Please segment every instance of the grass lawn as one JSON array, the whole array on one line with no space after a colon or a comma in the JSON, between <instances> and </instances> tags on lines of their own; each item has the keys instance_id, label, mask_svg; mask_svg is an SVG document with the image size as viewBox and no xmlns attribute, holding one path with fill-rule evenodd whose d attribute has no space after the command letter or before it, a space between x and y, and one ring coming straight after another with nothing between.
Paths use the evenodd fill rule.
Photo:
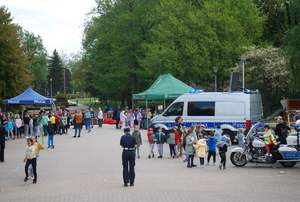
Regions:
<instances>
[{"instance_id":1,"label":"grass lawn","mask_svg":"<svg viewBox=\"0 0 300 202\"><path fill-rule=\"evenodd\" d=\"M79 103L80 104L87 105L87 106L91 105L100 104L97 102L97 98L80 98L78 99ZM76 103L76 99L71 99L69 100Z\"/></svg>"}]
</instances>

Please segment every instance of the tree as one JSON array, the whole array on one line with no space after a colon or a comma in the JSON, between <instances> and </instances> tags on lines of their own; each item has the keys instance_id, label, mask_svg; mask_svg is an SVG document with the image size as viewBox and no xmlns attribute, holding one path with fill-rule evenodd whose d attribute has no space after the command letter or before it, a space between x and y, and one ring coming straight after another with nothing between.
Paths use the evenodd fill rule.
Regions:
<instances>
[{"instance_id":1,"label":"tree","mask_svg":"<svg viewBox=\"0 0 300 202\"><path fill-rule=\"evenodd\" d=\"M283 37L286 31L287 27L285 11L285 4L286 0L254 0L260 10L262 14L262 15L266 16L266 20L264 24L264 27L262 39L267 42L272 44L276 47L280 47L283 43Z\"/></svg>"},{"instance_id":2,"label":"tree","mask_svg":"<svg viewBox=\"0 0 300 202\"><path fill-rule=\"evenodd\" d=\"M270 114L271 109L277 108L276 109L280 108L280 100L284 97L288 96L291 91L290 87L291 85L291 75L288 66L288 61L280 50L279 48L275 48L271 46L263 48L253 47L249 48L243 57L247 57L252 58L250 62L246 64L245 76L246 82L246 87L252 89L258 89L263 96L264 110L266 115Z\"/></svg>"},{"instance_id":3,"label":"tree","mask_svg":"<svg viewBox=\"0 0 300 202\"><path fill-rule=\"evenodd\" d=\"M30 70L29 68L30 62L27 57L24 53L24 48L21 43L21 37L19 33L20 29L18 25L12 23L11 15L5 7L0 7L0 93L0 97L4 99L4 90L5 92L5 98L10 98L15 96L22 92L26 89L31 86L31 82L32 80L30 76Z\"/></svg>"},{"instance_id":4,"label":"tree","mask_svg":"<svg viewBox=\"0 0 300 202\"><path fill-rule=\"evenodd\" d=\"M200 4L194 1L178 0L177 1L169 0L161 1L155 9L155 15L149 16L149 21L160 22L152 27L151 32L152 35L151 40L143 44L145 57L140 60L144 68L151 74L157 75L165 73L171 73L176 77L189 83L194 83L205 88L209 87L209 83L213 82L213 76L212 66L219 66L219 86L229 79L229 67L235 64L235 61L244 51L243 47L258 43L262 33L262 26L264 18L260 16L259 11L251 0L243 0L239 1L231 0L203 0Z\"/></svg>"},{"instance_id":5,"label":"tree","mask_svg":"<svg viewBox=\"0 0 300 202\"><path fill-rule=\"evenodd\" d=\"M141 45L147 38L148 33L153 23L146 21L146 16L152 11L154 3L158 0L129 0L115 1L99 0L96 12L97 15L88 22L85 28L85 33L83 41L84 53L81 65L85 82L86 90L93 95L105 100L107 99L127 101L127 104L131 104L131 94L140 90L144 90L147 76L144 72L138 60L143 54Z\"/></svg>"},{"instance_id":6,"label":"tree","mask_svg":"<svg viewBox=\"0 0 300 202\"><path fill-rule=\"evenodd\" d=\"M294 88L299 88L300 86L300 79L299 81L300 73L300 21L300 0L290 0L288 5L287 3L287 21L290 27L290 30L289 30L284 38L284 43L285 41L284 48L285 50L289 59L289 66L293 76L292 83Z\"/></svg>"},{"instance_id":7,"label":"tree","mask_svg":"<svg viewBox=\"0 0 300 202\"><path fill-rule=\"evenodd\" d=\"M56 50L54 50L53 55L50 57L48 69L49 73L48 77L49 83L52 78L52 82L50 84L52 83L52 96L53 96L59 93L63 93L64 91L64 76L62 63L61 59ZM49 89L51 92L51 85Z\"/></svg>"},{"instance_id":8,"label":"tree","mask_svg":"<svg viewBox=\"0 0 300 202\"><path fill-rule=\"evenodd\" d=\"M47 53L45 48L43 44L42 38L40 36L36 36L32 33L26 30L20 30L21 38L22 36L21 42L24 47L24 52L25 54L28 58L31 64L29 67L31 72L31 75L30 75L33 80L33 84L36 91L42 94L46 95L47 73Z\"/></svg>"}]
</instances>

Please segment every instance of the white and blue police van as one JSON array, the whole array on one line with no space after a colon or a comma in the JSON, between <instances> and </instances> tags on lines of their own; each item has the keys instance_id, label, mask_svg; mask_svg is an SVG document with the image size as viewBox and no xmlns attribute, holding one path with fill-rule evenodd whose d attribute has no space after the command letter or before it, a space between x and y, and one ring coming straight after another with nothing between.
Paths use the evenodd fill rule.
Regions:
<instances>
[{"instance_id":1,"label":"white and blue police van","mask_svg":"<svg viewBox=\"0 0 300 202\"><path fill-rule=\"evenodd\" d=\"M200 92L183 94L179 97L170 105L166 109L162 114L151 119L151 125L155 127L163 127L166 131L175 125L175 118L180 115L183 119L185 127L190 127L193 125L204 125L207 131L214 131L219 124L224 134L234 140L238 130L240 127L247 130L251 129L251 125L256 123L263 118L263 111L261 94L257 91L246 90L242 92Z\"/></svg>"}]
</instances>

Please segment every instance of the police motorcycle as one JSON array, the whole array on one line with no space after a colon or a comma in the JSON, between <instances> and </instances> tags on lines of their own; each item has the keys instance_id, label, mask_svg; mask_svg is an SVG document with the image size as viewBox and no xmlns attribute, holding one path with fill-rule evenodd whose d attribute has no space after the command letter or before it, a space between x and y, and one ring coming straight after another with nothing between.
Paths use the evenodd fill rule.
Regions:
<instances>
[{"instance_id":1,"label":"police motorcycle","mask_svg":"<svg viewBox=\"0 0 300 202\"><path fill-rule=\"evenodd\" d=\"M259 128L264 125L264 123L268 121L273 119L277 115L286 110L280 110L275 112L272 116L265 120L260 121L254 125L252 127L247 134L245 138L245 143L243 148L238 147L231 150L231 155L230 157L232 164L238 167L242 167L248 163L265 163L269 164L278 163L285 167L293 167L298 162L300 162L299 145L300 125L296 125L295 128L297 132L297 146L293 145L284 145L276 144L270 145L270 151L271 155L267 155L264 141L260 138L263 134Z\"/></svg>"}]
</instances>

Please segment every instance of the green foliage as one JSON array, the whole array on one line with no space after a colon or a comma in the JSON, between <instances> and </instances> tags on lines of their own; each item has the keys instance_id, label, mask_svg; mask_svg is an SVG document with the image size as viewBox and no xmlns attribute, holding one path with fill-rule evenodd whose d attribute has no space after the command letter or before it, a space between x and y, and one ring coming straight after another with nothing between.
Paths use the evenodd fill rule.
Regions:
<instances>
[{"instance_id":1,"label":"green foliage","mask_svg":"<svg viewBox=\"0 0 300 202\"><path fill-rule=\"evenodd\" d=\"M143 56L141 45L147 38L148 32L152 24L146 21L147 16L153 8L153 4L156 0L126 0L113 2L103 0L99 2L96 12L97 16L87 23L85 30L85 36L83 41L83 45L85 52L80 67L81 75L84 81L85 90L91 93L92 96L96 96L102 99L121 100L130 102L131 94L139 91L145 88L143 84L146 77L141 66L138 61L138 58Z\"/></svg>"},{"instance_id":2,"label":"green foliage","mask_svg":"<svg viewBox=\"0 0 300 202\"><path fill-rule=\"evenodd\" d=\"M58 94L54 97L57 99L67 99L68 98L66 94Z\"/></svg>"},{"instance_id":3,"label":"green foliage","mask_svg":"<svg viewBox=\"0 0 300 202\"><path fill-rule=\"evenodd\" d=\"M246 63L245 74L246 83L246 87L252 89L257 89L263 94L264 108L265 114L270 114L270 110L273 108L280 108L280 101L283 97L287 97L291 90L290 87L292 82L287 60L281 52L279 48L275 48L270 46L264 48L252 47L248 49L244 56L251 58L251 61ZM240 67L237 68L240 69Z\"/></svg>"},{"instance_id":4,"label":"green foliage","mask_svg":"<svg viewBox=\"0 0 300 202\"><path fill-rule=\"evenodd\" d=\"M212 81L214 76L211 66L219 66L219 81L221 84L224 80L228 80L229 74L228 68L234 65L235 61L244 51L243 47L248 46L254 43L258 43L258 39L261 38L263 18L259 16L259 12L254 3L250 0L243 0L239 1L231 0L218 0L212 1L208 0L204 0L200 6L196 6L189 1L181 0L167 0L161 2L155 9L155 15L150 16L150 21L156 21L160 23L154 25L151 30L152 36L151 40L143 45L145 49L146 58L141 58L141 62L147 71L151 74L157 75L165 73L170 73L188 83L195 83L207 89L209 82L206 81Z\"/></svg>"},{"instance_id":5,"label":"green foliage","mask_svg":"<svg viewBox=\"0 0 300 202\"><path fill-rule=\"evenodd\" d=\"M31 64L29 68L30 68L31 74L30 76L33 80L34 89L38 92L44 95L46 95L47 75L47 53L42 40L40 36L36 36L32 33L26 30L20 30L21 38L22 36L21 42L24 47L24 51L29 60Z\"/></svg>"},{"instance_id":6,"label":"green foliage","mask_svg":"<svg viewBox=\"0 0 300 202\"><path fill-rule=\"evenodd\" d=\"M289 67L293 77L292 82L293 86L295 89L299 89L300 85L300 36L300 0L290 0L287 9L288 22L291 28L290 29L287 33L284 39L285 45L284 43L284 48L286 52L289 59L289 63L290 63Z\"/></svg>"},{"instance_id":7,"label":"green foliage","mask_svg":"<svg viewBox=\"0 0 300 202\"><path fill-rule=\"evenodd\" d=\"M270 43L277 47L281 46L283 42L283 37L286 31L287 27L285 11L286 10L285 3L286 5L286 0L254 0L255 4L256 3L262 14L262 15L266 16L266 20L264 24L264 27L262 39L268 43Z\"/></svg>"},{"instance_id":8,"label":"green foliage","mask_svg":"<svg viewBox=\"0 0 300 202\"><path fill-rule=\"evenodd\" d=\"M18 25L12 23L12 19L11 15L5 7L0 7L0 96L2 100L4 97L4 87L5 89L5 98L10 98L15 96L22 92L26 89L31 86L31 81L30 72L29 68L30 62L27 57L24 53L24 48L21 42L21 37L19 33L20 29Z\"/></svg>"},{"instance_id":9,"label":"green foliage","mask_svg":"<svg viewBox=\"0 0 300 202\"><path fill-rule=\"evenodd\" d=\"M80 64L82 56L82 55L78 53L76 54L71 53L68 57L62 58L63 64L66 70L66 75L65 73L66 79L66 92L70 93L71 92L77 90L81 90L82 86L82 76L80 70Z\"/></svg>"},{"instance_id":10,"label":"green foliage","mask_svg":"<svg viewBox=\"0 0 300 202\"><path fill-rule=\"evenodd\" d=\"M50 57L48 69L49 74L48 77L50 83L50 79L52 79L52 95L55 95L60 92L60 93L64 91L64 76L62 63L61 59L56 50L54 50L53 55ZM51 83L50 85L49 92L51 91Z\"/></svg>"}]
</instances>

